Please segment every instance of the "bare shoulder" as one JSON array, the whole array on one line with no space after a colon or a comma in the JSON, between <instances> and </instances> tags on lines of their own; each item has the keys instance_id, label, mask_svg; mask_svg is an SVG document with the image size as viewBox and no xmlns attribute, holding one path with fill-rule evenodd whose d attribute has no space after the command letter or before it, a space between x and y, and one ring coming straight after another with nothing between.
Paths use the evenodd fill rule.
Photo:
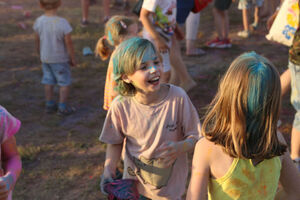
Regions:
<instances>
[{"instance_id":1,"label":"bare shoulder","mask_svg":"<svg viewBox=\"0 0 300 200\"><path fill-rule=\"evenodd\" d=\"M207 139L207 138L204 137L200 139L197 143L195 147L195 152L197 152L197 154L206 155L205 157L207 157L207 155L211 155L213 152L217 151L218 147L217 145Z\"/></svg>"}]
</instances>

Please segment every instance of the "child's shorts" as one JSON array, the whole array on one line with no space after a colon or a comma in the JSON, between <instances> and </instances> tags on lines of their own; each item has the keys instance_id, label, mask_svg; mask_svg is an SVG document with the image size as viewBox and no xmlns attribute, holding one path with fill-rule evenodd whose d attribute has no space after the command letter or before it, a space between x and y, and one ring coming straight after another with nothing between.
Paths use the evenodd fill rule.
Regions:
<instances>
[{"instance_id":1,"label":"child's shorts","mask_svg":"<svg viewBox=\"0 0 300 200\"><path fill-rule=\"evenodd\" d=\"M43 84L50 85L54 85L56 84L60 86L67 86L71 84L71 73L70 68L68 63L42 63L43 77L41 83Z\"/></svg>"},{"instance_id":2,"label":"child's shorts","mask_svg":"<svg viewBox=\"0 0 300 200\"><path fill-rule=\"evenodd\" d=\"M194 5L194 0L177 0L177 7L176 20L178 24L183 24L185 23L188 16L192 9L193 9Z\"/></svg>"},{"instance_id":3,"label":"child's shorts","mask_svg":"<svg viewBox=\"0 0 300 200\"><path fill-rule=\"evenodd\" d=\"M293 64L292 62L289 62L288 68L290 69L291 77L291 102L293 106L296 110L297 112L294 119L293 126L296 130L300 131L300 65Z\"/></svg>"},{"instance_id":4,"label":"child's shorts","mask_svg":"<svg viewBox=\"0 0 300 200\"><path fill-rule=\"evenodd\" d=\"M221 11L223 11L228 10L232 2L232 0L215 0L214 3L215 8L216 8Z\"/></svg>"},{"instance_id":5,"label":"child's shorts","mask_svg":"<svg viewBox=\"0 0 300 200\"><path fill-rule=\"evenodd\" d=\"M238 9L242 10L243 9L247 9L251 8L254 5L258 7L261 7L263 4L264 0L239 0Z\"/></svg>"}]
</instances>

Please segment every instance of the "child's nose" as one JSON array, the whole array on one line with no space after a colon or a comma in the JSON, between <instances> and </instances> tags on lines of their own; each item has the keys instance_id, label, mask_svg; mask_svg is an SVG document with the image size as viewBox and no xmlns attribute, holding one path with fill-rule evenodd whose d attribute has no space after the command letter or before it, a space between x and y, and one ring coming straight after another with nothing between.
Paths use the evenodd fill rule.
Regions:
<instances>
[{"instance_id":1,"label":"child's nose","mask_svg":"<svg viewBox=\"0 0 300 200\"><path fill-rule=\"evenodd\" d=\"M151 66L150 69L150 73L155 73L157 71L157 67L155 66Z\"/></svg>"}]
</instances>

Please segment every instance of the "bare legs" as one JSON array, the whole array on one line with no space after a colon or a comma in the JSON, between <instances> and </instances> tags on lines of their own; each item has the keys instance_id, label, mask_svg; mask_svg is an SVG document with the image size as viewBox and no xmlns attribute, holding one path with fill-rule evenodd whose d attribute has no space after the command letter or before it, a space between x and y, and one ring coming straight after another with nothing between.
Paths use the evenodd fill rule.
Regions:
<instances>
[{"instance_id":1,"label":"bare legs","mask_svg":"<svg viewBox=\"0 0 300 200\"><path fill-rule=\"evenodd\" d=\"M171 64L173 68L172 69L170 81L170 83L172 83L180 86L187 91L188 91L197 84L195 82L192 78L188 73L186 66L183 61L181 54L180 49L178 42L175 37L176 36L172 36L172 46L170 49L170 58Z\"/></svg>"}]
</instances>

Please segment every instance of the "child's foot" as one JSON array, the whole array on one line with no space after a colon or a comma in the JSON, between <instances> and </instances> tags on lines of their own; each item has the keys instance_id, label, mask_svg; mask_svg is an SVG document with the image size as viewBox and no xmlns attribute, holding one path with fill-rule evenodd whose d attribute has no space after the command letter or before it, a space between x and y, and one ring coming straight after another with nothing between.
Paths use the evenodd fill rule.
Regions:
<instances>
[{"instance_id":1,"label":"child's foot","mask_svg":"<svg viewBox=\"0 0 300 200\"><path fill-rule=\"evenodd\" d=\"M188 50L186 51L186 55L189 56L199 56L204 55L207 53L205 51L200 48L194 48L190 50Z\"/></svg>"},{"instance_id":2,"label":"child's foot","mask_svg":"<svg viewBox=\"0 0 300 200\"><path fill-rule=\"evenodd\" d=\"M238 36L244 38L248 38L250 36L250 32L245 30L241 31L240 30L237 34Z\"/></svg>"},{"instance_id":3,"label":"child's foot","mask_svg":"<svg viewBox=\"0 0 300 200\"><path fill-rule=\"evenodd\" d=\"M257 30L258 24L259 23L253 22L250 26L250 30L253 31Z\"/></svg>"},{"instance_id":4,"label":"child's foot","mask_svg":"<svg viewBox=\"0 0 300 200\"><path fill-rule=\"evenodd\" d=\"M47 101L46 103L45 112L49 114L54 113L57 111L57 106L56 102L52 100L53 101Z\"/></svg>"},{"instance_id":5,"label":"child's foot","mask_svg":"<svg viewBox=\"0 0 300 200\"><path fill-rule=\"evenodd\" d=\"M105 24L110 18L110 16L105 16L103 19L103 23Z\"/></svg>"},{"instance_id":6,"label":"child's foot","mask_svg":"<svg viewBox=\"0 0 300 200\"><path fill-rule=\"evenodd\" d=\"M58 115L65 116L69 115L75 112L76 110L75 108L65 104L66 103L59 103L58 109L57 112Z\"/></svg>"},{"instance_id":7,"label":"child's foot","mask_svg":"<svg viewBox=\"0 0 300 200\"><path fill-rule=\"evenodd\" d=\"M206 43L207 46L211 48L231 48L232 46L232 45L229 39L228 38L221 40L217 37L217 38Z\"/></svg>"},{"instance_id":8,"label":"child's foot","mask_svg":"<svg viewBox=\"0 0 300 200\"><path fill-rule=\"evenodd\" d=\"M56 104L51 106L46 105L45 112L48 114L55 113L57 110L57 105Z\"/></svg>"},{"instance_id":9,"label":"child's foot","mask_svg":"<svg viewBox=\"0 0 300 200\"><path fill-rule=\"evenodd\" d=\"M83 28L88 26L89 24L88 20L81 20L80 26L83 27Z\"/></svg>"}]
</instances>

